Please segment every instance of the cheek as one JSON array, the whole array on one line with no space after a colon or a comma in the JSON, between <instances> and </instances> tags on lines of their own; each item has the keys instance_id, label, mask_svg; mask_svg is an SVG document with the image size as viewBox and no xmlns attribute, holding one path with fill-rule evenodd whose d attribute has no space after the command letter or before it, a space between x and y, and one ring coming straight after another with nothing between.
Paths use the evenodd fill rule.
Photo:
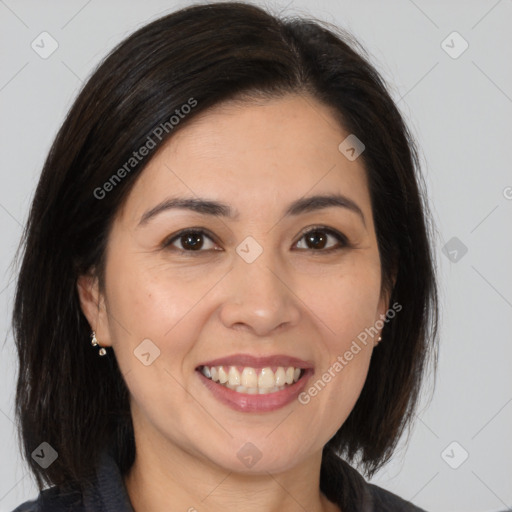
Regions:
<instances>
[{"instance_id":1,"label":"cheek","mask_svg":"<svg viewBox=\"0 0 512 512\"><path fill-rule=\"evenodd\" d=\"M332 347L342 350L345 345L375 323L380 297L380 272L370 266L354 265L350 268L343 266L340 272L324 276L310 279L303 283L304 290L308 289L306 304L316 315L324 326L326 335Z\"/></svg>"},{"instance_id":2,"label":"cheek","mask_svg":"<svg viewBox=\"0 0 512 512\"><path fill-rule=\"evenodd\" d=\"M126 322L128 331L134 331L141 335L146 335L145 331L153 333L161 338L194 308L211 286L211 276L206 278L196 274L194 279L187 274L163 264L148 266L147 254L136 254L122 259L117 258L117 265L113 257L111 261L108 288L110 309L113 315Z\"/></svg>"},{"instance_id":3,"label":"cheek","mask_svg":"<svg viewBox=\"0 0 512 512\"><path fill-rule=\"evenodd\" d=\"M319 324L324 334L320 339L323 355L323 362L312 382L311 393L321 395L326 413L332 420L333 434L349 414L358 398L366 380L373 344L371 328L375 325L380 295L380 271L374 265L355 265L347 266L336 276L331 275L328 279L317 280L317 287L306 286L315 292L310 293L306 302L308 306L320 320Z\"/></svg>"},{"instance_id":4,"label":"cheek","mask_svg":"<svg viewBox=\"0 0 512 512\"><path fill-rule=\"evenodd\" d=\"M200 270L181 272L164 264L148 265L146 254L136 254L131 257L111 259L108 285L110 328L113 345L120 364L125 372L131 369L141 371L139 360L134 356L146 346L158 356L155 360L155 366L159 367L165 364L169 371L181 373L179 368L187 363L187 355L193 347L193 340L199 340L203 323L199 317L204 314L205 296L219 279L213 272L206 273ZM147 383L154 382L153 376Z\"/></svg>"}]
</instances>

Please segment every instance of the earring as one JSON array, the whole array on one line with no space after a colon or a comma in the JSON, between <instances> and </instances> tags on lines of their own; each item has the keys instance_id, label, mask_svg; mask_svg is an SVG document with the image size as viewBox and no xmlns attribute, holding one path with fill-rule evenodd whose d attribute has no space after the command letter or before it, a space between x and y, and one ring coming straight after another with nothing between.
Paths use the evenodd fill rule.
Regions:
<instances>
[{"instance_id":1,"label":"earring","mask_svg":"<svg viewBox=\"0 0 512 512\"><path fill-rule=\"evenodd\" d=\"M91 336L91 342L92 346L96 346L99 345L99 344L96 338L95 331L92 331ZM99 351L99 355L102 356L106 355L107 352L105 348L101 347Z\"/></svg>"},{"instance_id":2,"label":"earring","mask_svg":"<svg viewBox=\"0 0 512 512\"><path fill-rule=\"evenodd\" d=\"M381 342L382 338L380 335L379 337L376 344L374 345L376 346Z\"/></svg>"}]
</instances>

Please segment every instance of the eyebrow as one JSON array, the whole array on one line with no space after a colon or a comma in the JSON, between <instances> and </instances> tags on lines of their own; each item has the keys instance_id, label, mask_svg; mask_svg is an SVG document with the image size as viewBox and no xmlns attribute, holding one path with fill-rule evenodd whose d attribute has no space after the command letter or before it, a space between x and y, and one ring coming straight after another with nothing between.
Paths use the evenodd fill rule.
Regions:
<instances>
[{"instance_id":1,"label":"eyebrow","mask_svg":"<svg viewBox=\"0 0 512 512\"><path fill-rule=\"evenodd\" d=\"M209 215L214 217L227 218L231 220L238 220L240 213L228 205L220 202L201 198L168 198L144 213L139 221L138 226L144 225L151 219L163 212L174 209L186 209L204 215ZM355 213L360 216L366 228L365 218L361 209L354 201L343 195L339 194L332 194L330 195L318 195L301 198L291 203L284 212L284 217L297 216L306 213L332 207L338 207L346 209Z\"/></svg>"}]
</instances>

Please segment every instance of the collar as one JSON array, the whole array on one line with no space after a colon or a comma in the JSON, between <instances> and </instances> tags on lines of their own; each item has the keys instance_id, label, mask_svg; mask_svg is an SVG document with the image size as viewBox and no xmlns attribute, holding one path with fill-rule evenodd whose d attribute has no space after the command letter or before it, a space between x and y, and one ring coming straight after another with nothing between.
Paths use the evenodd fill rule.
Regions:
<instances>
[{"instance_id":1,"label":"collar","mask_svg":"<svg viewBox=\"0 0 512 512\"><path fill-rule=\"evenodd\" d=\"M83 493L83 498L84 512L135 512L131 503L119 468L115 460L111 449L107 448L101 454L97 472L97 476L92 487Z\"/></svg>"}]
</instances>

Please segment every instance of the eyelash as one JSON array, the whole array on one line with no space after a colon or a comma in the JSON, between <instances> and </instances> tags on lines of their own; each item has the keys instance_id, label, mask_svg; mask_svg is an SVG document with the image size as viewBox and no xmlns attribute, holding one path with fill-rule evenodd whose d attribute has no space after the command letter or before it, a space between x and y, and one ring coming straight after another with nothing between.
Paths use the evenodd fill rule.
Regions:
<instances>
[{"instance_id":1,"label":"eyelash","mask_svg":"<svg viewBox=\"0 0 512 512\"><path fill-rule=\"evenodd\" d=\"M329 254L350 247L350 244L346 236L333 229L323 226L314 226L302 233L297 243L301 241L305 237L311 233L320 232L324 233L333 237L337 240L339 245L326 249L300 249L298 250L316 253ZM176 248L171 246L174 242L187 235L194 234L208 237L212 242L216 243L213 237L206 231L200 228L187 228L173 235L162 243L162 247L170 250L179 252L194 256L206 252L212 251L212 249L204 250L189 250Z\"/></svg>"}]
</instances>

